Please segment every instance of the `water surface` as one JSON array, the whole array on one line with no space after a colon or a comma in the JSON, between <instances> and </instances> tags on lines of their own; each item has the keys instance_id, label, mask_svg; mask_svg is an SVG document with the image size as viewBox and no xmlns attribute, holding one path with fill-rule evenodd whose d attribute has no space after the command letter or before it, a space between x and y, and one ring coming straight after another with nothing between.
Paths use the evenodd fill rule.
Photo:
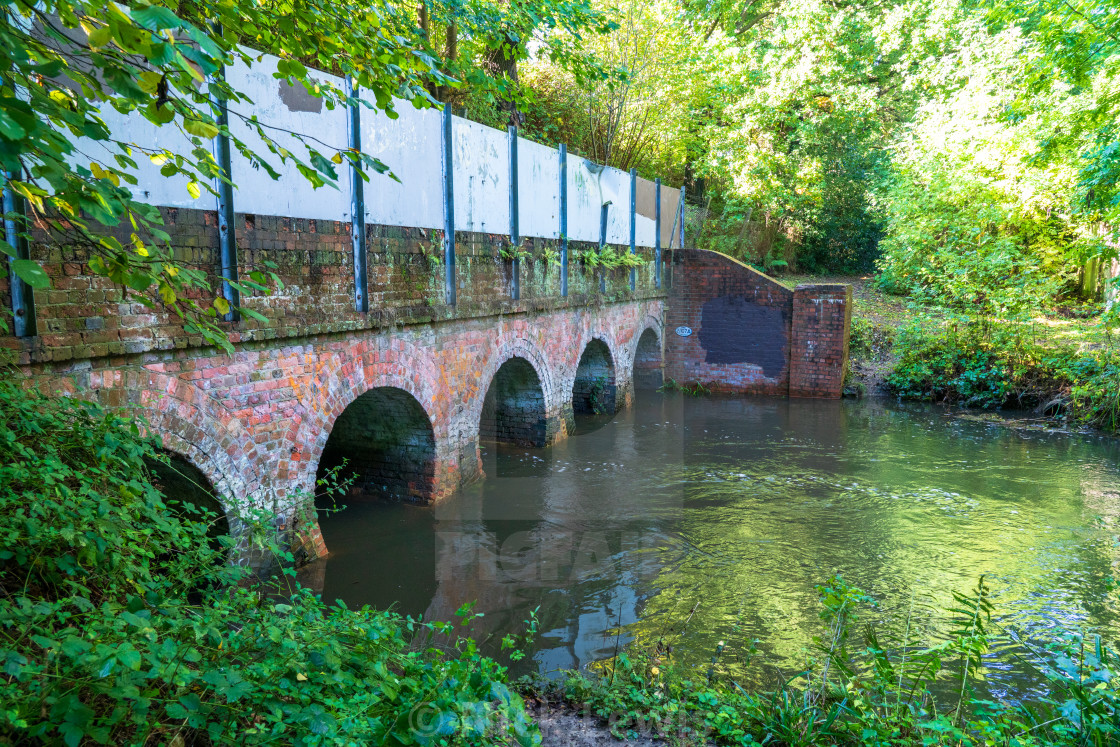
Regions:
<instances>
[{"instance_id":1,"label":"water surface","mask_svg":"<svg viewBox=\"0 0 1120 747\"><path fill-rule=\"evenodd\" d=\"M816 586L836 572L880 600L874 616L936 627L937 610L984 575L995 591L1000 626L1022 635L1043 637L1060 628L1087 628L1114 640L1120 632L1117 597L1108 587L1117 557L1115 527L1120 515L1117 442L1108 438L1023 431L956 417L944 409L866 402L696 398L649 393L611 420L581 421L581 433L549 449L490 447L483 456L487 477L434 508L359 502L321 522L331 555L319 577L324 599L388 607L432 619L449 619L464 602L477 601L476 632L494 642L538 608L541 628L531 662L543 674L603 660L631 640L670 642L679 660L707 663L720 640L728 644L720 665L743 677L750 641L758 640L752 671L797 671L814 636L821 632Z\"/></svg>"}]
</instances>

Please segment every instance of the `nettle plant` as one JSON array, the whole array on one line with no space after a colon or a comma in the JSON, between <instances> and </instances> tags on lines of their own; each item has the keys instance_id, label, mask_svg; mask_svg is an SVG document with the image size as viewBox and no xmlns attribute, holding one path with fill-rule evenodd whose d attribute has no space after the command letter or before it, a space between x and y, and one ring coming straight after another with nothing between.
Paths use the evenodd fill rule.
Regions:
<instances>
[{"instance_id":1,"label":"nettle plant","mask_svg":"<svg viewBox=\"0 0 1120 747\"><path fill-rule=\"evenodd\" d=\"M323 99L329 109L356 102L338 88L313 77L309 64L350 76L361 92L361 105L393 113L394 97L421 107L435 103L424 85L454 82L442 74L424 47L410 41L411 20L387 4L316 0L295 5L268 2L193 0L170 7L141 0L126 5L88 0L14 1L4 5L0 37L0 158L6 184L22 204L15 214L23 240L29 240L32 225L44 231L53 245L76 248L93 273L107 277L146 306L167 308L184 320L187 330L221 346L229 345L217 319L231 310L225 298L212 298L205 272L175 259L159 211L134 196L137 162L148 158L164 177L184 177L189 195L215 194L218 182L232 183L215 158L213 139L221 133L251 165L278 180L277 164L290 163L315 187L335 186L339 164L357 163L363 178L389 169L372 155L270 127L250 114L252 101L226 81L225 66L260 64L261 50L279 56L275 77ZM193 147L183 152L128 141L126 134L112 131L102 115L110 110L182 131ZM34 260L17 257L11 267L17 276L35 289L49 286L49 277ZM266 291L280 281L268 268L254 271L236 286L244 295ZM262 145L252 145L225 122L216 104L228 101L228 117L241 121ZM0 250L16 258L16 249L0 242ZM263 319L251 310L241 309L248 317Z\"/></svg>"}]
</instances>

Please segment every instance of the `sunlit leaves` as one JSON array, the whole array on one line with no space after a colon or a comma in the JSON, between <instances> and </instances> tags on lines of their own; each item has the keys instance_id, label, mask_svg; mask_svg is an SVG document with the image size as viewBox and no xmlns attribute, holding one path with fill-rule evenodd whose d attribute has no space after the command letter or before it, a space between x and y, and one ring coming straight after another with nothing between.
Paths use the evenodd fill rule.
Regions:
<instances>
[{"instance_id":1,"label":"sunlit leaves","mask_svg":"<svg viewBox=\"0 0 1120 747\"><path fill-rule=\"evenodd\" d=\"M237 45L244 43L280 56L278 75L324 99L329 109L345 103L344 93L314 78L309 66L353 73L357 86L370 91L380 107L391 107L394 96L426 102L425 77L434 74L411 34L411 22L389 6L374 8L349 1L316 0L298 7L242 0L231 3L206 0L180 12L163 4L108 5L92 0L50 0L0 28L0 66L10 71L0 95L0 167L14 175L11 188L26 199L30 219L44 228L55 245L85 248L90 270L107 277L146 304L163 305L209 342L226 345L226 330L215 323L207 273L174 263L159 213L132 195L138 159L148 158L164 177L182 178L187 194L197 200L220 177L209 141L221 133L214 117L213 101L223 99L234 103L232 117L253 107L218 71L236 59L251 66L259 61ZM318 188L337 181L337 151L319 152L317 144L271 130L250 125L261 146L233 137L230 145L271 178L279 178L276 160L291 163ZM130 134L110 130L103 115L111 110L164 127L181 128L197 145L181 152L129 142ZM102 228L126 224L133 228L128 246L104 240ZM44 287L46 275L34 262L20 265L17 273L35 287ZM367 153L357 157L375 173L386 169ZM262 283L254 291L268 292Z\"/></svg>"}]
</instances>

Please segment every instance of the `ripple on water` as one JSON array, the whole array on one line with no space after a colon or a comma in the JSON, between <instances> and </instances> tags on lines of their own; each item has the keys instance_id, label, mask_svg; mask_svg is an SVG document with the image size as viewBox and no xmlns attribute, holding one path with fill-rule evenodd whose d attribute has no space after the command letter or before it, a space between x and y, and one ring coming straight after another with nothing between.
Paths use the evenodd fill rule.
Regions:
<instances>
[{"instance_id":1,"label":"ripple on water","mask_svg":"<svg viewBox=\"0 0 1120 747\"><path fill-rule=\"evenodd\" d=\"M1084 627L1120 637L1120 611L1107 581L1118 559L1114 533L1120 522L1116 442L1070 436L1023 437L1011 431L943 417L938 409L864 403L652 398L547 450L486 449L486 478L432 510L394 506L342 514L322 521L328 546L335 552L326 570L324 595L354 604L406 604L405 611L444 618L465 600L479 599L480 633L508 631L538 606L543 630L532 662L544 672L612 655L616 641L670 639L683 659L706 664L718 640L727 641L727 661L742 669L751 639L759 639L755 661L792 670L802 665L813 636L821 632L816 587L836 571L880 600L867 619L906 620L937 634L940 609L984 575L994 589L998 624L1024 639L1041 638L1063 628ZM1011 660L997 651L991 659L993 689L1011 687Z\"/></svg>"}]
</instances>

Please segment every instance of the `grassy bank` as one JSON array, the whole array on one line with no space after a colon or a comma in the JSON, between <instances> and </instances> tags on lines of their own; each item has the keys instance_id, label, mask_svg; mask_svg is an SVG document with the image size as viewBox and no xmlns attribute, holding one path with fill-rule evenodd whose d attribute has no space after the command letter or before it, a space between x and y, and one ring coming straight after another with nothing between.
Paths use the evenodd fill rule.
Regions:
<instances>
[{"instance_id":1,"label":"grassy bank","mask_svg":"<svg viewBox=\"0 0 1120 747\"><path fill-rule=\"evenodd\" d=\"M1061 307L1045 311L1007 313L1000 315L969 313L916 302L880 291L871 277L819 277L787 276L780 279L789 286L806 281L851 283L854 291L850 368L847 391L854 395L884 393L905 399L990 409L1006 407L1032 410L1054 421L1076 426L1092 426L1111 432L1120 431L1120 344L1101 322L1099 306Z\"/></svg>"},{"instance_id":2,"label":"grassy bank","mask_svg":"<svg viewBox=\"0 0 1120 747\"><path fill-rule=\"evenodd\" d=\"M673 745L867 745L1003 745L1013 747L1040 745L1113 745L1120 742L1120 682L1114 673L1118 655L1097 637L1057 631L1054 641L1043 645L1023 642L993 627L990 590L982 578L971 592L955 595L954 606L941 612L936 625L919 627L913 619L870 625L863 618L875 602L837 576L819 587L821 630L801 672L776 672L774 687L747 691L727 675L719 663L725 647L721 641L708 666L692 669L675 664L671 640L660 640L648 647L633 647L592 674L571 672L559 683L538 688L535 697L597 716L621 739L656 736ZM998 651L1005 676L1008 661L1042 684L1041 693L994 697L983 687L987 660Z\"/></svg>"}]
</instances>

